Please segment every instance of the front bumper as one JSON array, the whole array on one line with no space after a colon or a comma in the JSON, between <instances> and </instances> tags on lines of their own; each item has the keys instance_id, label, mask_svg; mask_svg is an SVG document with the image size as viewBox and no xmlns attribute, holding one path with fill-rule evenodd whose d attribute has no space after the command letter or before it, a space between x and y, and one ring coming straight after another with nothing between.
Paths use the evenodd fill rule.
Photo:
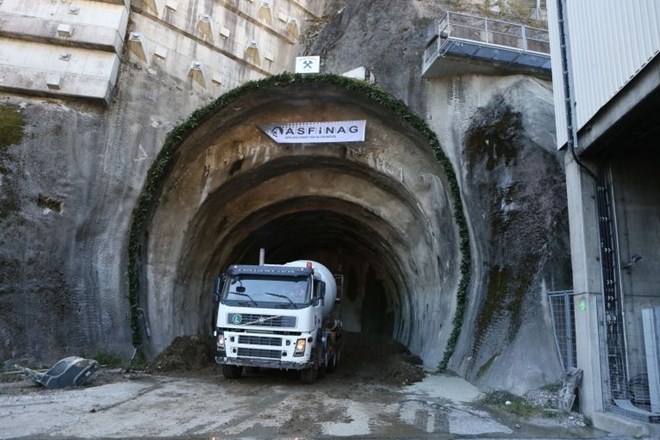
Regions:
<instances>
[{"instance_id":1,"label":"front bumper","mask_svg":"<svg viewBox=\"0 0 660 440\"><path fill-rule=\"evenodd\" d=\"M218 329L218 334L223 336L224 345L216 347L215 359L217 364L280 369L301 370L313 367L313 359L312 352L318 342L315 333L305 332L294 334L269 333L236 331L231 329ZM303 341L304 347L303 352L297 352L297 341Z\"/></svg>"},{"instance_id":2,"label":"front bumper","mask_svg":"<svg viewBox=\"0 0 660 440\"><path fill-rule=\"evenodd\" d=\"M218 354L215 358L216 363L222 365L232 365L248 367L255 367L276 369L289 370L301 370L313 367L313 362L308 362L300 363L288 361L283 361L264 359L246 358L226 357Z\"/></svg>"}]
</instances>

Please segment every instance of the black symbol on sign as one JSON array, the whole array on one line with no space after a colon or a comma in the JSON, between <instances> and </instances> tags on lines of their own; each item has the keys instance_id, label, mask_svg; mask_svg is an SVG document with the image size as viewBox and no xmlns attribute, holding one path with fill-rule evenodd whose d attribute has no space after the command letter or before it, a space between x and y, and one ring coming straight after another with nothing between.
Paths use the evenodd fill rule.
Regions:
<instances>
[{"instance_id":1,"label":"black symbol on sign","mask_svg":"<svg viewBox=\"0 0 660 440\"><path fill-rule=\"evenodd\" d=\"M303 68L306 69L311 69L313 66L313 61L309 60L305 60L304 62L303 60Z\"/></svg>"},{"instance_id":2,"label":"black symbol on sign","mask_svg":"<svg viewBox=\"0 0 660 440\"><path fill-rule=\"evenodd\" d=\"M271 134L276 137L277 137L283 134L284 133L284 129L282 127L278 126L271 128Z\"/></svg>"}]
</instances>

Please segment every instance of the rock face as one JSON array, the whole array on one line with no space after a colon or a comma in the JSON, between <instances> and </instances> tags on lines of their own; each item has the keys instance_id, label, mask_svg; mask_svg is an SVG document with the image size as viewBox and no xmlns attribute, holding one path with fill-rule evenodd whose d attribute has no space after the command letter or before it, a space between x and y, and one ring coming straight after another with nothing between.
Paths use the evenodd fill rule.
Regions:
<instances>
[{"instance_id":1,"label":"rock face","mask_svg":"<svg viewBox=\"0 0 660 440\"><path fill-rule=\"evenodd\" d=\"M539 385L554 381L561 372L558 368L546 292L568 288L571 284L564 182L562 168L552 148L551 125L552 115L545 86L527 78L519 78L502 90L495 93L473 113L463 139L462 161L465 198L475 236L475 245L479 247L476 277L482 284L474 293L475 302L466 320L474 325L464 326L465 340L471 340L462 361L455 359L457 369L485 386L520 391L531 384Z\"/></svg>"},{"instance_id":2,"label":"rock face","mask_svg":"<svg viewBox=\"0 0 660 440\"><path fill-rule=\"evenodd\" d=\"M118 90L115 105L108 109L77 102L58 102L15 96L4 95L0 105L16 109L25 123L22 142L5 147L0 154L3 196L12 201L2 206L0 245L0 358L9 359L29 354L49 363L66 355L102 351L128 355L132 352L127 298L126 249L132 212L151 161L162 145L165 135L179 120L200 105L200 101L183 90L182 84L172 81L156 81L145 71L126 63L121 71L122 83Z\"/></svg>"},{"instance_id":3,"label":"rock face","mask_svg":"<svg viewBox=\"0 0 660 440\"><path fill-rule=\"evenodd\" d=\"M570 288L570 266L563 170L553 146L554 124L550 83L533 77L464 75L442 79L422 80L420 72L426 25L442 11L435 1L328 1L324 25L307 34L304 53L323 56L322 71L340 73L365 65L374 75L377 86L406 103L435 133L456 174L470 237L470 285L464 306L454 300L460 277L459 229L454 221L446 176L424 138L391 113L331 88L319 88L322 99L298 89L304 103L318 105L318 117L337 117L343 112L373 121L379 133L369 145L335 151L307 147L273 148L247 120L306 116L301 103L282 96L291 111L277 110L278 103L257 93L220 112L184 142L162 187L145 236L139 239L142 291L138 310L131 310L127 259L132 215L152 163L165 144L166 134L209 100L196 94L189 84L128 63L122 65L114 103L107 109L86 104L1 95L0 108L19 115L24 124L22 138L0 148L0 359L29 355L51 362L66 355L103 351L129 355L132 351L131 314L139 320L144 345L151 356L166 347L174 337L186 334L206 335L210 321L210 304L205 297L220 266L235 261L255 261L254 254L265 240L275 260L298 259L302 250L343 270L348 289L342 314L350 330L393 335L433 369L441 362L448 344L455 350L447 366L484 388L505 388L518 393L561 378L561 369L555 350L546 292ZM451 342L452 320L460 306L461 337ZM322 238L286 245L272 237L286 237L289 241L314 235ZM340 184L351 189L337 195ZM237 193L251 194L248 199L236 198ZM343 252L332 250L340 242Z\"/></svg>"},{"instance_id":4,"label":"rock face","mask_svg":"<svg viewBox=\"0 0 660 440\"><path fill-rule=\"evenodd\" d=\"M374 74L377 85L405 102L426 120L438 135L442 148L457 170L471 234L472 252L472 281L459 342L448 367L486 389L508 389L518 393L560 379L561 371L552 334L551 316L546 295L548 291L570 289L571 283L565 186L562 162L554 148L554 123L551 83L536 78L516 75L504 76L465 75L442 79L419 80L424 41L420 29L441 12L437 2L398 2L396 15L381 1L349 1L334 9L333 19L306 49L306 53L323 53L327 70L342 72L363 64Z\"/></svg>"}]
</instances>

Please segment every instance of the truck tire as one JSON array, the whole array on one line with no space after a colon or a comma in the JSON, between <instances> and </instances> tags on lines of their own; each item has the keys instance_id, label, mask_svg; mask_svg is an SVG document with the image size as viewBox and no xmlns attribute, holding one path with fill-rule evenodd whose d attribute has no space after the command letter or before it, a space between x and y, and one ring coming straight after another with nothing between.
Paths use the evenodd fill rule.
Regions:
<instances>
[{"instance_id":1,"label":"truck tire","mask_svg":"<svg viewBox=\"0 0 660 440\"><path fill-rule=\"evenodd\" d=\"M222 365L222 369L224 377L228 379L239 379L242 373L243 367L239 366L231 365Z\"/></svg>"},{"instance_id":2,"label":"truck tire","mask_svg":"<svg viewBox=\"0 0 660 440\"><path fill-rule=\"evenodd\" d=\"M314 366L300 371L300 378L303 383L310 384L314 383L316 381L318 373L318 366Z\"/></svg>"}]
</instances>

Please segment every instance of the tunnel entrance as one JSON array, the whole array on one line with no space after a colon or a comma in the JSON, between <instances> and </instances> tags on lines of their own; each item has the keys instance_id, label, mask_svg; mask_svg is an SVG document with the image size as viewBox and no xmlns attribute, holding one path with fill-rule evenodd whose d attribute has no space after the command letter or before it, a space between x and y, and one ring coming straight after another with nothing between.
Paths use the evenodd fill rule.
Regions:
<instances>
[{"instance_id":1,"label":"tunnel entrance","mask_svg":"<svg viewBox=\"0 0 660 440\"><path fill-rule=\"evenodd\" d=\"M147 352L155 355L179 335L205 335L211 331L212 304L209 298L214 279L231 263L256 264L260 247L267 249L267 263L281 263L303 259L318 260L343 279L343 291L338 313L346 331L393 337L428 364L437 366L451 333L461 266L460 239L455 220L454 201L448 189L448 179L426 137L388 107L331 81L270 82L270 86L243 91L192 116L200 120L183 135L174 132L160 157L151 169L160 170L139 244L139 300L152 332L143 345ZM278 144L258 128L265 123L364 120L366 119L367 135L364 142L311 144Z\"/></svg>"},{"instance_id":2,"label":"tunnel entrance","mask_svg":"<svg viewBox=\"0 0 660 440\"><path fill-rule=\"evenodd\" d=\"M382 245L369 241L369 237L374 238L378 233L340 211L332 211L331 201L317 201L326 208L300 211L277 218L255 230L246 241L235 247L236 257L229 259L240 264L256 264L260 246L266 249L267 262L273 261L279 263L294 261L302 258L321 262L340 278L340 299L338 309L344 328L348 331L373 333L391 337L394 323L392 310L400 303L399 294L393 273L392 263L382 255L386 251ZM372 295L374 307L367 313L359 313L362 303L367 302L367 295ZM369 323L380 322L379 326L365 325L365 316ZM310 200L302 204L313 204ZM287 200L286 204L296 204Z\"/></svg>"}]
</instances>

